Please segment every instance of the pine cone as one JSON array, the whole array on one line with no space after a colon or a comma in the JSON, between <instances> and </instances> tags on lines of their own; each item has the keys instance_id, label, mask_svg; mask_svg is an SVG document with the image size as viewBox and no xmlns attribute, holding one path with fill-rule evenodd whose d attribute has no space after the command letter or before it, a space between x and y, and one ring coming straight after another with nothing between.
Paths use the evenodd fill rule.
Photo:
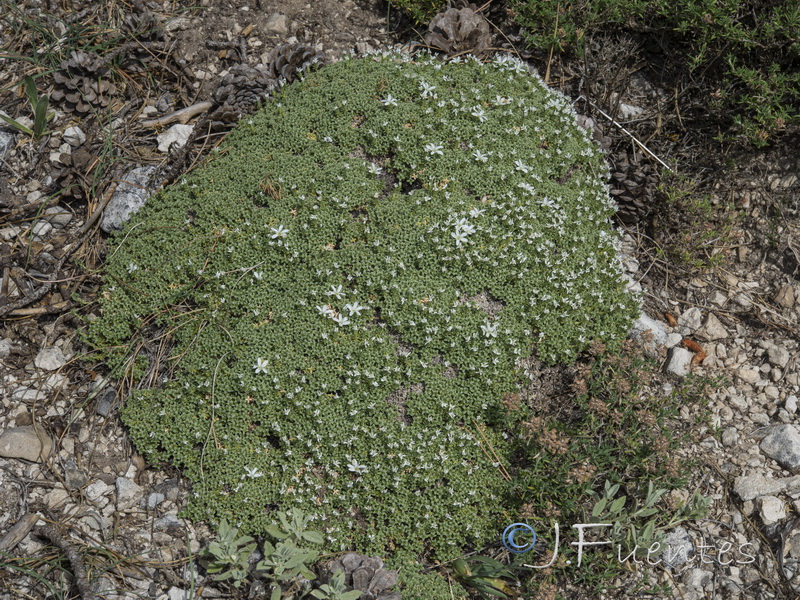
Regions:
<instances>
[{"instance_id":1,"label":"pine cone","mask_svg":"<svg viewBox=\"0 0 800 600\"><path fill-rule=\"evenodd\" d=\"M276 79L270 77L266 70L253 68L245 64L240 64L232 67L222 80L214 95L214 99L222 105L229 107L242 114L249 112L261 101L268 97L270 93L277 85Z\"/></svg>"},{"instance_id":2,"label":"pine cone","mask_svg":"<svg viewBox=\"0 0 800 600\"><path fill-rule=\"evenodd\" d=\"M447 54L448 56L468 52L479 58L486 58L492 43L492 37L489 23L477 10L477 5L471 4L462 8L449 8L434 17L428 27L429 31L424 38L426 44Z\"/></svg>"},{"instance_id":3,"label":"pine cone","mask_svg":"<svg viewBox=\"0 0 800 600\"><path fill-rule=\"evenodd\" d=\"M164 41L164 28L159 18L153 13L149 11L138 13L125 16L124 20L123 31L129 36L134 38L138 41L144 43L154 43Z\"/></svg>"},{"instance_id":4,"label":"pine cone","mask_svg":"<svg viewBox=\"0 0 800 600\"><path fill-rule=\"evenodd\" d=\"M289 44L287 43L278 45L271 50L268 58L270 73L274 79L278 79L283 78L287 83L291 83L296 77L297 73L305 68L310 64L321 64L325 62L324 55L311 46L300 44Z\"/></svg>"},{"instance_id":5,"label":"pine cone","mask_svg":"<svg viewBox=\"0 0 800 600\"><path fill-rule=\"evenodd\" d=\"M328 565L328 580L337 571L343 571L345 575L345 584L353 589L363 591L360 600L401 600L400 592L391 592L387 590L397 583L397 571L383 569L384 564L381 559L369 557L350 552Z\"/></svg>"},{"instance_id":6,"label":"pine cone","mask_svg":"<svg viewBox=\"0 0 800 600\"><path fill-rule=\"evenodd\" d=\"M55 90L51 96L52 100L64 103L68 109L80 115L88 114L93 108L100 110L105 109L108 105L112 95L116 93L116 86L107 79L108 68L101 65L98 55L81 51L73 51L70 59L63 62L60 66L60 70L54 73Z\"/></svg>"},{"instance_id":7,"label":"pine cone","mask_svg":"<svg viewBox=\"0 0 800 600\"><path fill-rule=\"evenodd\" d=\"M76 149L70 154L61 153L60 163L65 167L59 171L55 177L55 188L61 190L61 198L65 200L81 200L85 197L87 189L87 176L90 172L92 165L98 158L90 152L81 147Z\"/></svg>"},{"instance_id":8,"label":"pine cone","mask_svg":"<svg viewBox=\"0 0 800 600\"><path fill-rule=\"evenodd\" d=\"M640 153L632 156L625 152L620 152L612 156L611 179L611 188L610 192L619 204L617 217L623 224L634 224L649 215L654 203L654 193L659 180L657 172L649 163L642 161Z\"/></svg>"}]
</instances>

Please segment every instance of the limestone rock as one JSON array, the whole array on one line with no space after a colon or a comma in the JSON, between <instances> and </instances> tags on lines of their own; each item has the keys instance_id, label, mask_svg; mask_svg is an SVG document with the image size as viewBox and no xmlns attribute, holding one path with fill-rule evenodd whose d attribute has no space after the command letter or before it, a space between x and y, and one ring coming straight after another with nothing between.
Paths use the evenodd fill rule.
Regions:
<instances>
[{"instance_id":1,"label":"limestone rock","mask_svg":"<svg viewBox=\"0 0 800 600\"><path fill-rule=\"evenodd\" d=\"M681 377L685 377L689 372L690 367L693 357L693 353L685 348L679 347L675 347L671 349L669 360L666 367L667 372L669 372Z\"/></svg>"},{"instance_id":2,"label":"limestone rock","mask_svg":"<svg viewBox=\"0 0 800 600\"><path fill-rule=\"evenodd\" d=\"M778 462L784 468L791 471L796 471L800 469L800 433L794 425L777 425L770 428L769 432L761 442L760 447L762 451L771 458Z\"/></svg>"},{"instance_id":3,"label":"limestone rock","mask_svg":"<svg viewBox=\"0 0 800 600\"><path fill-rule=\"evenodd\" d=\"M646 313L641 313L638 318L633 324L629 336L643 342L646 351L652 355L657 355L659 347L668 345L668 335L664 324L650 317Z\"/></svg>"},{"instance_id":4,"label":"limestone rock","mask_svg":"<svg viewBox=\"0 0 800 600\"><path fill-rule=\"evenodd\" d=\"M776 293L774 299L777 304L785 308L791 308L795 303L795 295L793 285L787 284L779 288Z\"/></svg>"},{"instance_id":5,"label":"limestone rock","mask_svg":"<svg viewBox=\"0 0 800 600\"><path fill-rule=\"evenodd\" d=\"M0 457L25 459L34 462L42 462L48 458L53 448L53 442L41 427L35 427L31 425L7 429L0 435Z\"/></svg>"},{"instance_id":6,"label":"limestone rock","mask_svg":"<svg viewBox=\"0 0 800 600\"><path fill-rule=\"evenodd\" d=\"M744 501L753 500L758 497L764 495L773 495L785 492L791 493L800 491L800 476L780 478L768 478L762 474L752 474L752 475L737 477L734 482L734 492Z\"/></svg>"},{"instance_id":7,"label":"limestone rock","mask_svg":"<svg viewBox=\"0 0 800 600\"><path fill-rule=\"evenodd\" d=\"M683 335L691 335L701 327L702 323L702 311L696 307L692 307L682 313L677 319L680 331Z\"/></svg>"},{"instance_id":8,"label":"limestone rock","mask_svg":"<svg viewBox=\"0 0 800 600\"><path fill-rule=\"evenodd\" d=\"M170 149L181 148L186 144L194 128L194 125L175 124L163 133L157 136L158 146L158 150L165 153L170 151Z\"/></svg>"},{"instance_id":9,"label":"limestone rock","mask_svg":"<svg viewBox=\"0 0 800 600\"><path fill-rule=\"evenodd\" d=\"M729 337L729 334L723 325L713 313L709 313L708 317L703 325L697 332L697 336L706 341L713 341Z\"/></svg>"},{"instance_id":10,"label":"limestone rock","mask_svg":"<svg viewBox=\"0 0 800 600\"><path fill-rule=\"evenodd\" d=\"M759 513L764 524L765 525L772 525L786 518L787 514L784 506L784 502L774 496L764 496L759 499Z\"/></svg>"},{"instance_id":11,"label":"limestone rock","mask_svg":"<svg viewBox=\"0 0 800 600\"><path fill-rule=\"evenodd\" d=\"M116 478L117 502L117 510L124 510L136 507L143 497L144 491L139 485L129 479L122 477Z\"/></svg>"},{"instance_id":12,"label":"limestone rock","mask_svg":"<svg viewBox=\"0 0 800 600\"><path fill-rule=\"evenodd\" d=\"M274 11L268 18L264 26L265 31L271 34L283 36L289 33L288 23L288 19L286 15Z\"/></svg>"},{"instance_id":13,"label":"limestone rock","mask_svg":"<svg viewBox=\"0 0 800 600\"><path fill-rule=\"evenodd\" d=\"M117 187L104 212L101 228L104 232L109 233L119 228L136 212L143 206L153 190L150 181L150 177L156 167L147 166L133 169L124 176L122 181Z\"/></svg>"},{"instance_id":14,"label":"limestone rock","mask_svg":"<svg viewBox=\"0 0 800 600\"><path fill-rule=\"evenodd\" d=\"M34 361L34 365L38 368L50 371L59 369L65 365L67 361L67 359L60 348L56 347L49 347L47 348L42 348L35 358Z\"/></svg>"}]
</instances>

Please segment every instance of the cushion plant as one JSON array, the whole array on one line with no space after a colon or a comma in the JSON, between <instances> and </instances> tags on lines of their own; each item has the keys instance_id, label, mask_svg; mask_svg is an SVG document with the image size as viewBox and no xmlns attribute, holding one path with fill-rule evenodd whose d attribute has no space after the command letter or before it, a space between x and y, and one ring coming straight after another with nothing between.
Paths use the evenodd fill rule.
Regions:
<instances>
[{"instance_id":1,"label":"cushion plant","mask_svg":"<svg viewBox=\"0 0 800 600\"><path fill-rule=\"evenodd\" d=\"M361 58L349 57L282 89L256 114L244 119L207 163L158 195L111 241L101 315L90 327L90 337L117 374L136 383L121 413L135 444L152 461L169 461L194 483L188 517L230 520L251 533L263 533L277 508L299 507L314 514L329 547L393 557L394 566L456 557L466 547L497 538L517 500L507 494L508 436L501 399L530 383L524 368L533 355L548 362L573 360L594 338L610 342L624 337L638 306L626 290L616 256L617 238L608 220L615 210L604 183L605 163L577 121L568 99L551 90L514 57L500 56L485 65L473 59L447 61L390 51ZM406 586L423 586L406 568Z\"/></svg>"}]
</instances>

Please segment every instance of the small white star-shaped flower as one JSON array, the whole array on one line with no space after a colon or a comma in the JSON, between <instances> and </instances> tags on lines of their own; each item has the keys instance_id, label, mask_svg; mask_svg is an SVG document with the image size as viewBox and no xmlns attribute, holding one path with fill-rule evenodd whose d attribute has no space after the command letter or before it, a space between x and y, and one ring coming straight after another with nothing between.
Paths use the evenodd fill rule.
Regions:
<instances>
[{"instance_id":1,"label":"small white star-shaped flower","mask_svg":"<svg viewBox=\"0 0 800 600\"><path fill-rule=\"evenodd\" d=\"M341 284L337 286L332 285L330 290L325 293L330 296L334 296L338 299L342 299L344 294L343 291L343 287Z\"/></svg>"},{"instance_id":2,"label":"small white star-shaped flower","mask_svg":"<svg viewBox=\"0 0 800 600\"><path fill-rule=\"evenodd\" d=\"M339 326L343 326L351 324L350 323L350 321L348 317L340 314L332 318Z\"/></svg>"},{"instance_id":3,"label":"small white star-shaped flower","mask_svg":"<svg viewBox=\"0 0 800 600\"><path fill-rule=\"evenodd\" d=\"M258 478L263 476L263 475L262 471L261 473L258 468L254 468L244 467L247 475L248 477L253 479Z\"/></svg>"},{"instance_id":4,"label":"small white star-shaped flower","mask_svg":"<svg viewBox=\"0 0 800 600\"><path fill-rule=\"evenodd\" d=\"M272 233L271 238L274 239L281 238L285 238L288 234L289 230L282 225L280 225L276 228L271 228Z\"/></svg>"},{"instance_id":5,"label":"small white star-shaped flower","mask_svg":"<svg viewBox=\"0 0 800 600\"><path fill-rule=\"evenodd\" d=\"M528 173L530 171L530 167L526 165L520 160L516 160L515 162L515 166L516 170L521 171L524 173Z\"/></svg>"},{"instance_id":6,"label":"small white star-shaped flower","mask_svg":"<svg viewBox=\"0 0 800 600\"><path fill-rule=\"evenodd\" d=\"M381 100L381 101L384 105L385 106L398 106L397 101L398 100L391 95L392 94L387 94L386 98Z\"/></svg>"},{"instance_id":7,"label":"small white star-shaped flower","mask_svg":"<svg viewBox=\"0 0 800 600\"><path fill-rule=\"evenodd\" d=\"M262 373L267 374L267 366L269 365L269 361L260 357L256 359L256 363L253 367L256 374Z\"/></svg>"},{"instance_id":8,"label":"small white star-shaped flower","mask_svg":"<svg viewBox=\"0 0 800 600\"><path fill-rule=\"evenodd\" d=\"M483 215L485 211L485 209L484 209L472 208L469 213L471 217L476 218Z\"/></svg>"},{"instance_id":9,"label":"small white star-shaped flower","mask_svg":"<svg viewBox=\"0 0 800 600\"><path fill-rule=\"evenodd\" d=\"M481 122L487 121L488 119L483 108L479 106L475 106L472 110L471 115L475 117Z\"/></svg>"},{"instance_id":10,"label":"small white star-shaped flower","mask_svg":"<svg viewBox=\"0 0 800 600\"><path fill-rule=\"evenodd\" d=\"M463 231L459 229L454 232L450 234L455 240L457 247L461 247L463 243L467 242L467 238Z\"/></svg>"},{"instance_id":11,"label":"small white star-shaped flower","mask_svg":"<svg viewBox=\"0 0 800 600\"><path fill-rule=\"evenodd\" d=\"M351 459L350 456L347 456L347 459L351 461L347 465L348 469L352 472L356 473L360 475L368 472L368 467L365 465L359 464L356 459Z\"/></svg>"},{"instance_id":12,"label":"small white star-shaped flower","mask_svg":"<svg viewBox=\"0 0 800 600\"><path fill-rule=\"evenodd\" d=\"M355 315L360 316L360 312L368 307L359 304L358 302L351 303L345 304L344 309L348 310L350 315Z\"/></svg>"},{"instance_id":13,"label":"small white star-shaped flower","mask_svg":"<svg viewBox=\"0 0 800 600\"><path fill-rule=\"evenodd\" d=\"M320 314L327 317L332 317L335 315L335 311L328 305L321 305L316 307Z\"/></svg>"},{"instance_id":14,"label":"small white star-shaped flower","mask_svg":"<svg viewBox=\"0 0 800 600\"><path fill-rule=\"evenodd\" d=\"M497 332L498 324L492 323L487 322L486 324L481 326L481 328L485 336L495 338L497 337Z\"/></svg>"},{"instance_id":15,"label":"small white star-shaped flower","mask_svg":"<svg viewBox=\"0 0 800 600\"><path fill-rule=\"evenodd\" d=\"M382 169L379 165L372 163L371 163L367 166L367 170L372 174L377 175L382 174Z\"/></svg>"},{"instance_id":16,"label":"small white star-shaped flower","mask_svg":"<svg viewBox=\"0 0 800 600\"><path fill-rule=\"evenodd\" d=\"M488 155L483 153L479 150L475 150L472 155L475 159L481 162L487 162L488 158Z\"/></svg>"},{"instance_id":17,"label":"small white star-shaped flower","mask_svg":"<svg viewBox=\"0 0 800 600\"><path fill-rule=\"evenodd\" d=\"M443 145L439 144L427 143L423 149L427 152L432 155L434 154L443 155Z\"/></svg>"}]
</instances>

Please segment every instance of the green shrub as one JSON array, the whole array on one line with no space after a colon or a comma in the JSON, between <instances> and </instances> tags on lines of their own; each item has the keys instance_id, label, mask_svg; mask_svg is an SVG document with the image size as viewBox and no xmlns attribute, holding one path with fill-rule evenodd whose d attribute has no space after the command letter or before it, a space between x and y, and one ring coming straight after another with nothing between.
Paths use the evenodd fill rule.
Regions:
<instances>
[{"instance_id":1,"label":"green shrub","mask_svg":"<svg viewBox=\"0 0 800 600\"><path fill-rule=\"evenodd\" d=\"M509 463L511 450L502 398L530 384L523 364L535 353L548 362L573 360L595 337L612 343L625 336L638 305L625 289L616 255L617 238L608 221L614 209L603 180L607 171L602 156L576 122L569 100L550 90L518 60L502 55L491 63L442 61L389 52L333 64L284 89L258 113L242 122L207 165L153 198L113 241L107 264L101 317L90 326L90 342L102 350L116 377L127 377L132 388L145 387L140 380L165 382L159 389L135 389L121 413L136 446L151 460L175 463L194 484L187 517L227 521L251 534L267 533L275 509L299 508L316 516L314 528L324 531L326 547L387 556L422 590L438 579L413 574L422 558L443 560L457 556L465 546L496 539L516 501L497 461Z\"/></svg>"},{"instance_id":2,"label":"green shrub","mask_svg":"<svg viewBox=\"0 0 800 600\"><path fill-rule=\"evenodd\" d=\"M399 10L405 13L418 24L427 24L437 13L446 8L448 4L446 0L388 0L390 10Z\"/></svg>"},{"instance_id":3,"label":"green shrub","mask_svg":"<svg viewBox=\"0 0 800 600\"><path fill-rule=\"evenodd\" d=\"M585 0L555 2L548 0L512 0L517 21L527 29L527 40L532 47L546 50L551 49L581 54L588 35L613 28L627 29L669 42L677 51L664 59L682 67L685 61L692 79L703 78L706 92L711 94L708 105L717 109L717 114L724 117L732 112L732 123L752 141L760 145L787 126L800 124L800 42L796 33L800 30L800 3L759 0L753 3L740 0Z\"/></svg>"}]
</instances>

